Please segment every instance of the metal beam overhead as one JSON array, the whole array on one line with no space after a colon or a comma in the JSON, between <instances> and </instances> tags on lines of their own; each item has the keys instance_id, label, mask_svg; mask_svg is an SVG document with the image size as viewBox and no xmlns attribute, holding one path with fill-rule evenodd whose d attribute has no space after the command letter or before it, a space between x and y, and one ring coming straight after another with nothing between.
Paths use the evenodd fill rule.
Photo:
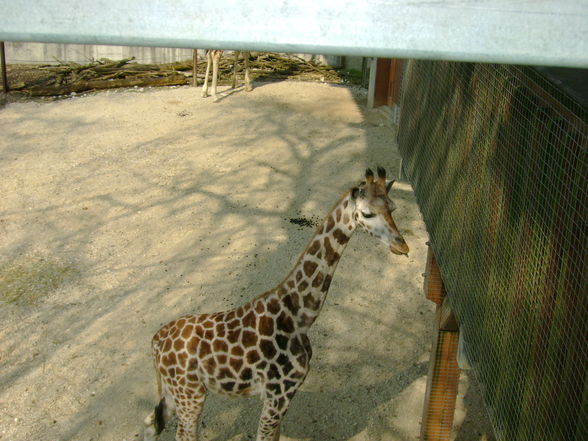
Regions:
<instances>
[{"instance_id":1,"label":"metal beam overhead","mask_svg":"<svg viewBox=\"0 0 588 441\"><path fill-rule=\"evenodd\" d=\"M0 40L196 48L247 49L251 50L451 60L579 67L588 67L588 0L372 0L150 0L21 0L3 2L0 15Z\"/></svg>"}]
</instances>

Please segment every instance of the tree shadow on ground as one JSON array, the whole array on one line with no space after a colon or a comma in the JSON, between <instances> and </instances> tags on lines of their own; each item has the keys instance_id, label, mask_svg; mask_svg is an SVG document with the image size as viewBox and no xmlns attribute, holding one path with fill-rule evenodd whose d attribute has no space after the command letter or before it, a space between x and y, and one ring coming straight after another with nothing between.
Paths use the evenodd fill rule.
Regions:
<instances>
[{"instance_id":1,"label":"tree shadow on ground","mask_svg":"<svg viewBox=\"0 0 588 441\"><path fill-rule=\"evenodd\" d=\"M65 399L78 401L76 414L55 416L51 427L35 434L42 440L46 435L58 439L81 439L90 427L107 438L123 412L138 412L137 433L129 434L131 440L139 433L141 421L155 403L153 377L148 342L159 326L183 312L223 310L248 300L279 282L311 236L313 230L296 228L285 220L300 214L323 218L341 193L360 179L366 166L382 165L392 169L395 159L370 141L356 148L349 147L362 141L340 124L325 138L304 129L318 114L294 112L278 118L276 108L290 109L290 104L275 96L272 103L252 109L250 104L232 103L232 112L251 115L246 133L233 131L226 120L213 122L204 134L197 124L182 131L159 134L140 146L142 153L164 147L170 155L187 156L185 169L169 178L146 166L132 168L133 155L114 165L91 155L76 166L89 174L76 177L76 184L82 189L96 179L95 170L103 174L106 185L126 166L134 184L130 187L106 186L99 194L87 195L66 191L71 182L63 177L65 196L32 208L32 218L43 220L51 234L47 247L55 255L76 256L84 272L105 285L79 285L76 301L54 300L40 309L50 312L51 321L64 326L31 328L27 342L40 351L28 360L15 361L23 340L14 339L0 385L4 386L42 376L46 365L62 366L39 393L63 395ZM317 440L329 439L331 431L336 429L337 439L347 439L366 429L377 408L391 401L427 371L422 363L414 364L414 356L396 360L387 375L380 368L359 382L356 372L376 363L385 367L388 361L368 346L357 349L357 362L331 363L315 355L314 370L329 373L349 384L342 388L327 381L322 390L303 389L294 400L282 431L288 437ZM254 433L259 412L244 401L219 401L205 414L215 431L227 417L232 422L218 433L208 432L219 440ZM209 166L198 163L199 147L186 148L182 137L201 137L209 135L220 137L219 160ZM119 245L110 252L122 257L113 260L84 262L82 258L96 252L96 240L116 228L121 228ZM166 250L163 244L170 237L154 237L148 222L163 224L169 229L207 229L200 235L186 234L185 241ZM245 227L248 232L249 252L222 261L223 252ZM267 156L244 156L240 162L235 157L270 137L279 143L279 149ZM87 357L88 367L83 378L68 378L69 365ZM63 128L74 132L81 124L99 124L103 121L59 120ZM76 229L64 230L59 219L68 215L80 216ZM34 244L32 237L13 247L12 253L26 253ZM344 327L356 327L358 318L351 310L349 316L341 315ZM43 312L25 311L25 324L34 322ZM388 339L399 342L409 335L395 330ZM1 216L19 219L25 212L7 210ZM100 274L106 270L117 279L112 287ZM206 272L219 275L214 282L201 283ZM393 433L396 429L384 421L375 426ZM39 115L41 125L50 126L53 117ZM406 205L414 201L401 190L397 193ZM150 236L140 245L131 239L139 235ZM270 271L262 274L254 268L269 265ZM226 220L236 216L243 222L231 225ZM109 375L109 366L116 366L116 376ZM35 151L22 137L23 148ZM150 192L153 187L164 187L164 192ZM206 213L197 210L205 199ZM353 284L352 274L341 279ZM146 220L139 213L154 213ZM349 294L340 286L342 299ZM84 321L76 318L83 309ZM424 342L427 337L409 337ZM283 158L296 165L288 167ZM378 439L377 434L370 433L370 439Z\"/></svg>"}]
</instances>

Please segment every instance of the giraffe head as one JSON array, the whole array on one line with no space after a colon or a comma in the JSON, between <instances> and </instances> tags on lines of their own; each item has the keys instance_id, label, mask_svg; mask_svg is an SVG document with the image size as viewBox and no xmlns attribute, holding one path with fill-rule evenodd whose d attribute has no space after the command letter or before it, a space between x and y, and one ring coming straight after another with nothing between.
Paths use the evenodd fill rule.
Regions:
<instances>
[{"instance_id":1,"label":"giraffe head","mask_svg":"<svg viewBox=\"0 0 588 441\"><path fill-rule=\"evenodd\" d=\"M377 172L378 176L374 180L374 174L372 170L368 168L365 175L365 181L355 188L351 189L351 197L355 203L353 217L356 223L369 233L377 238L388 246L393 253L400 255L408 255L409 248L397 227L391 213L395 208L393 201L387 196L394 181L386 181L386 172L383 168L378 167Z\"/></svg>"}]
</instances>

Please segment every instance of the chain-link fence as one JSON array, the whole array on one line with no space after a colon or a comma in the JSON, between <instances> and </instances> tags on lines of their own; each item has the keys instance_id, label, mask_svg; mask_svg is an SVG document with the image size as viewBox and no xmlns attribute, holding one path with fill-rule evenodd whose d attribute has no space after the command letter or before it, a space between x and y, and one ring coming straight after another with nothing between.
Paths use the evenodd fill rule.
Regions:
<instances>
[{"instance_id":1,"label":"chain-link fence","mask_svg":"<svg viewBox=\"0 0 588 441\"><path fill-rule=\"evenodd\" d=\"M483 389L483 393L498 439L540 441L588 440L588 111L532 68L511 66L427 61L412 61L408 64L404 81L399 140L405 170L415 190L448 293L448 299L457 316L465 338L467 354Z\"/></svg>"}]
</instances>

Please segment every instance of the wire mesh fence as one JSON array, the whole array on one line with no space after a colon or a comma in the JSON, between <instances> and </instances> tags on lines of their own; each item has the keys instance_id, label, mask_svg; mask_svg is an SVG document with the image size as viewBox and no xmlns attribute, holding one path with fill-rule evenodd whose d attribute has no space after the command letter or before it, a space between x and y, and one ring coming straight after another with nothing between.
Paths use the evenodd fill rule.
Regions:
<instances>
[{"instance_id":1,"label":"wire mesh fence","mask_svg":"<svg viewBox=\"0 0 588 441\"><path fill-rule=\"evenodd\" d=\"M404 79L399 143L406 173L412 183L429 232L451 305L457 315L466 344L466 352L480 382L498 440L560 441L588 440L588 111L532 68L511 66L430 61L409 61Z\"/></svg>"}]
</instances>

